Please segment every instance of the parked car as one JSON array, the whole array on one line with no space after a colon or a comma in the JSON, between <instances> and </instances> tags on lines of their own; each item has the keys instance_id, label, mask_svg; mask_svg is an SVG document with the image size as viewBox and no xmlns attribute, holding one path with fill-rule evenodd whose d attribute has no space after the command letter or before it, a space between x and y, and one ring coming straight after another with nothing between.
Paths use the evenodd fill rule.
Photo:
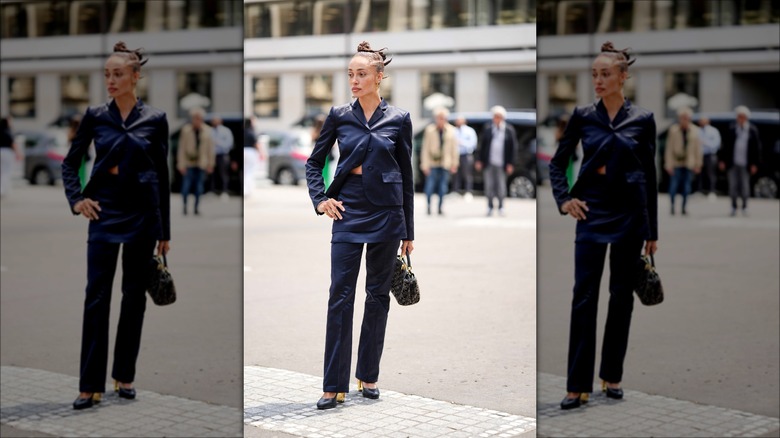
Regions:
<instances>
[{"instance_id":1,"label":"parked car","mask_svg":"<svg viewBox=\"0 0 780 438\"><path fill-rule=\"evenodd\" d=\"M514 172L507 176L507 193L509 197L524 198L535 198L537 178L535 142L536 134L536 111L508 111L506 122L512 125L516 131L518 148L515 152ZM452 113L448 119L451 124L461 115L466 119L466 123L476 131L478 139L482 139L482 131L486 124L492 121L492 112L470 112L468 113ZM420 154L424 129L430 122L423 125L413 137L413 157L415 173L415 187L417 191L423 191L425 179L424 175L420 169ZM472 169L474 173L474 192L482 192L484 188L483 177L482 173ZM454 178L450 178L451 183Z\"/></svg>"},{"instance_id":2,"label":"parked car","mask_svg":"<svg viewBox=\"0 0 780 438\"><path fill-rule=\"evenodd\" d=\"M757 127L761 143L760 160L757 174L750 177L751 196L765 198L780 198L780 148L780 112L766 112L752 111L749 122ZM737 115L733 112L724 112L720 113L695 113L692 118L693 122L697 124L702 115L706 115L710 120L710 124L718 130L725 141L727 131L730 125L735 122ZM668 193L669 176L664 170L664 153L668 131L668 127L657 135L657 151L659 163L659 191ZM726 173L717 169L716 193L728 194L728 181ZM695 175L693 181L692 188L700 187L701 175Z\"/></svg>"},{"instance_id":3,"label":"parked car","mask_svg":"<svg viewBox=\"0 0 780 438\"><path fill-rule=\"evenodd\" d=\"M305 165L313 149L313 145L310 129L294 128L287 130L272 130L259 132L260 138L267 146L269 166L268 174L275 184L282 185L297 185L300 180L305 180Z\"/></svg>"},{"instance_id":4,"label":"parked car","mask_svg":"<svg viewBox=\"0 0 780 438\"><path fill-rule=\"evenodd\" d=\"M219 115L224 125L231 130L234 140L234 144L230 154L231 160L239 163L239 168L235 170L229 169L229 175L228 192L234 195L239 195L243 193L243 182L241 178L241 171L243 160L243 124L244 122L242 113L223 113L217 114L211 113L207 113L204 118L205 123L211 125L212 120L215 115ZM170 135L169 144L169 154L171 165L171 191L177 193L181 191L182 176L177 169L177 157L178 145L181 129L188 121L183 123ZM207 176L204 182L204 193L209 192L214 174Z\"/></svg>"},{"instance_id":5,"label":"parked car","mask_svg":"<svg viewBox=\"0 0 780 438\"><path fill-rule=\"evenodd\" d=\"M66 130L58 129L47 129L43 130L24 130L16 132L15 139L18 145L23 145L24 157L24 178L34 185L55 185L57 181L61 179L61 166L69 147Z\"/></svg>"}]
</instances>

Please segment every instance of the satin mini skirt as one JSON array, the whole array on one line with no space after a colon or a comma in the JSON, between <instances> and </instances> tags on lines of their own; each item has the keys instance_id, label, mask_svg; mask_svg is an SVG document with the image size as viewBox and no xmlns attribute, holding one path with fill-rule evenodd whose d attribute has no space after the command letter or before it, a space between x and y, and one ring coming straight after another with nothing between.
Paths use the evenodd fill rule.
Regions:
<instances>
[{"instance_id":1,"label":"satin mini skirt","mask_svg":"<svg viewBox=\"0 0 780 438\"><path fill-rule=\"evenodd\" d=\"M345 210L341 212L342 219L333 221L331 243L374 243L394 241L400 241L406 238L406 231L404 213L401 206L388 207L375 205L367 198L363 185L362 175L350 174L345 181L338 196Z\"/></svg>"}]
</instances>

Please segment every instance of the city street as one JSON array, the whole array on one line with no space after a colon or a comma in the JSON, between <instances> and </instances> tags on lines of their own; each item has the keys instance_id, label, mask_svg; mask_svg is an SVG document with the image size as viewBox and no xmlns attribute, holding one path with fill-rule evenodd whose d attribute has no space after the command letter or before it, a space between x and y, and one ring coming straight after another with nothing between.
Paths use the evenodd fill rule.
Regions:
<instances>
[{"instance_id":1,"label":"city street","mask_svg":"<svg viewBox=\"0 0 780 438\"><path fill-rule=\"evenodd\" d=\"M711 202L699 194L689 199L689 216L669 216L669 197L662 193L659 199L659 237L656 267L664 285L665 302L648 308L636 299L622 387L631 391L622 402L609 403L599 391L585 409L564 412L557 406L565 394L565 384L569 321L574 273L573 263L575 222L571 217L558 214L549 186L540 188L538 203L538 279L539 436L566 436L569 432L582 436L720 436L779 436L780 380L778 334L780 330L778 269L780 229L778 200L750 200L748 217L729 217L730 203L725 196ZM608 299L608 263L601 283L597 345L600 349ZM745 419L744 429L734 429L733 418ZM678 414L685 418L670 426ZM679 400L693 403L681 406Z\"/></svg>"},{"instance_id":2,"label":"city street","mask_svg":"<svg viewBox=\"0 0 780 438\"><path fill-rule=\"evenodd\" d=\"M29 186L16 180L14 191L0 202L2 245L0 255L2 318L2 436L9 436L40 432L62 436L241 436L242 393L242 315L241 228L242 198L232 198L224 203L212 194L202 197L202 217L181 216L181 196L172 194L172 239L168 262L177 290L178 302L161 308L148 301L135 385L138 390L138 399L129 403L116 398L108 381L103 404L85 411L73 411L71 404L78 394L79 352L86 271L87 221L70 213L62 187ZM113 289L110 332L109 369L121 296L121 263Z\"/></svg>"},{"instance_id":3,"label":"city street","mask_svg":"<svg viewBox=\"0 0 780 438\"><path fill-rule=\"evenodd\" d=\"M320 395L329 280L331 220L315 214L305 187L262 186L245 205L244 260L245 264L244 355L246 392L245 419L247 436L277 436L331 433L343 436L477 436L481 433L534 436L536 409L536 244L535 229L536 205L534 200L507 200L506 217L486 217L486 200L479 196L469 203L458 194L447 195L444 206L445 216L425 215L425 196L418 194L415 199L416 240L411 262L421 288L421 302L409 307L401 307L392 299L379 383L383 396L375 403L356 395L354 380L346 403L334 410L317 412L315 404ZM364 297L364 271L358 279L353 348L353 376Z\"/></svg>"}]
</instances>

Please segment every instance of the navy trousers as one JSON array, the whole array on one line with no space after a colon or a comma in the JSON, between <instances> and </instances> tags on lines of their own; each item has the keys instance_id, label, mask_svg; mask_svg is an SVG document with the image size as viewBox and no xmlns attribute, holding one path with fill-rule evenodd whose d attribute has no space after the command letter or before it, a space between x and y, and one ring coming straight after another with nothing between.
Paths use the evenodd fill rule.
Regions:
<instances>
[{"instance_id":1,"label":"navy trousers","mask_svg":"<svg viewBox=\"0 0 780 438\"><path fill-rule=\"evenodd\" d=\"M568 358L568 369L567 392L592 392L595 359L599 289L607 251L608 243L579 242L575 243L575 283L572 304ZM610 296L602 349L601 364L599 376L606 381L616 383L622 380L624 358L626 354L633 304L633 294L636 263L641 253L643 240L639 238L630 238L610 245L610 277L609 286Z\"/></svg>"},{"instance_id":2,"label":"navy trousers","mask_svg":"<svg viewBox=\"0 0 780 438\"><path fill-rule=\"evenodd\" d=\"M401 241L393 241L378 243L331 243L331 283L328 307L324 365L323 392L348 392L351 365L353 314L357 280L364 246L367 245L366 256L366 300L359 344L356 377L362 381L372 383L378 381L380 360L382 354L388 313L390 304L390 287L395 259Z\"/></svg>"},{"instance_id":3,"label":"navy trousers","mask_svg":"<svg viewBox=\"0 0 780 438\"><path fill-rule=\"evenodd\" d=\"M115 345L112 377L120 382L131 383L135 377L135 366L140 346L140 341L146 302L146 288L148 284L149 263L154 250L155 240L148 239L124 244L94 241L88 243L87 273L88 277L83 321L79 391L84 392L105 392L108 352L109 317L112 287L120 249L122 244L122 301Z\"/></svg>"}]
</instances>

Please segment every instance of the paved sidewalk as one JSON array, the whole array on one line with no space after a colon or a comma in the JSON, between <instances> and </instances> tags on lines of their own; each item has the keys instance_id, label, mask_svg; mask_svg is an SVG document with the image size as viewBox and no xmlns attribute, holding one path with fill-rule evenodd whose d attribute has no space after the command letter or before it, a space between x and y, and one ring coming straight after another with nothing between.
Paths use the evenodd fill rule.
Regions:
<instances>
[{"instance_id":1,"label":"paved sidewalk","mask_svg":"<svg viewBox=\"0 0 780 438\"><path fill-rule=\"evenodd\" d=\"M2 366L0 370L0 424L19 430L32 431L66 437L242 437L241 409L155 393L138 387L138 398L134 400L119 399L113 392L108 392L98 406L80 411L73 410L71 404L77 395L74 389L78 387L78 378L37 369Z\"/></svg>"},{"instance_id":2,"label":"paved sidewalk","mask_svg":"<svg viewBox=\"0 0 780 438\"><path fill-rule=\"evenodd\" d=\"M559 404L565 394L566 378L539 372L538 377L538 435L546 437L628 437L746 437L777 436L780 431L780 419L753 414L737 410L701 404L625 389L625 398L621 400L608 399L600 391L600 385L594 384L594 391L588 403L582 407L567 411L561 410Z\"/></svg>"},{"instance_id":3,"label":"paved sidewalk","mask_svg":"<svg viewBox=\"0 0 780 438\"><path fill-rule=\"evenodd\" d=\"M316 400L321 394L321 378L292 371L246 365L244 374L245 400L244 421L247 425L283 434L316 438L325 437L338 438L356 436L387 437L418 437L422 438L445 437L496 437L535 436L536 419L487 409L462 405L381 389L381 397L377 400L366 399L353 390L347 394L346 402L331 410L318 411L315 406Z\"/></svg>"}]
</instances>

